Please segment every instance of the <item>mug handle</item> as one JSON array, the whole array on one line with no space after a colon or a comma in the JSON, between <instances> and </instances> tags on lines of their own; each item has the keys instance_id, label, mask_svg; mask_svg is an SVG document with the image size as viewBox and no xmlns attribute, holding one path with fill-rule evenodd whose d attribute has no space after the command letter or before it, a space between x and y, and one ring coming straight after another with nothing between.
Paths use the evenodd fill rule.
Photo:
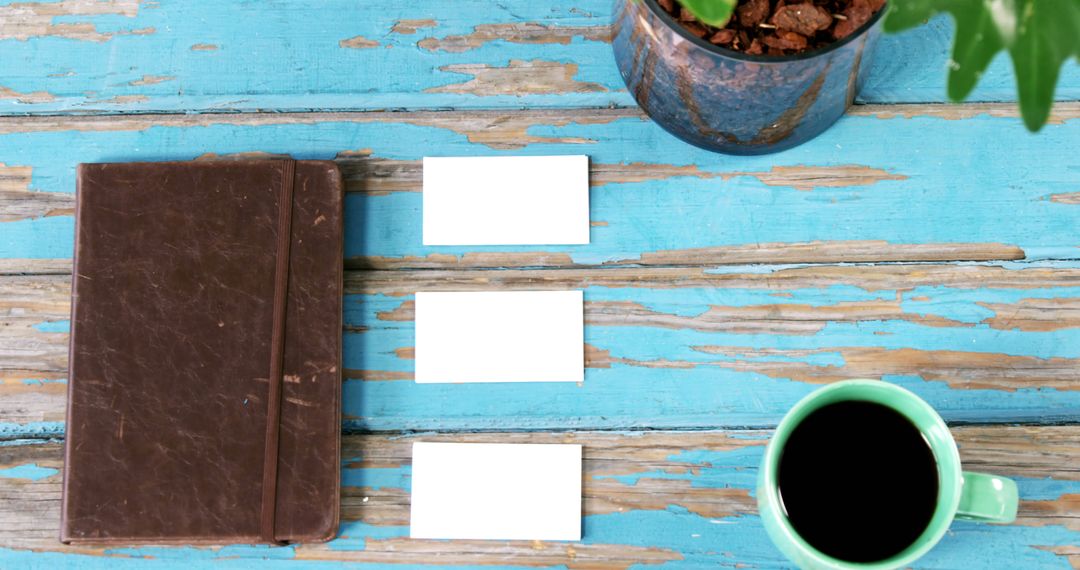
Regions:
<instances>
[{"instance_id":1,"label":"mug handle","mask_svg":"<svg viewBox=\"0 0 1080 570\"><path fill-rule=\"evenodd\" d=\"M1016 483L1011 479L994 475L964 471L963 476L963 483L961 497L956 518L962 520L995 523L1011 523L1015 520L1018 508L1018 491Z\"/></svg>"}]
</instances>

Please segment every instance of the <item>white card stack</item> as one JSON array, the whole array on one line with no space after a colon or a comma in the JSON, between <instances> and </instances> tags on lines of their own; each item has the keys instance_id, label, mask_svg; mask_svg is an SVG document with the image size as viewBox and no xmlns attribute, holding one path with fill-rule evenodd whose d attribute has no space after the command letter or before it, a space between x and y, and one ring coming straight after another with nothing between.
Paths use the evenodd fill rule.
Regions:
<instances>
[{"instance_id":1,"label":"white card stack","mask_svg":"<svg viewBox=\"0 0 1080 570\"><path fill-rule=\"evenodd\" d=\"M541 156L531 157L424 157L423 163L423 245L549 245L588 244L590 234L588 164L588 156Z\"/></svg>"},{"instance_id":2,"label":"white card stack","mask_svg":"<svg viewBox=\"0 0 1080 570\"><path fill-rule=\"evenodd\" d=\"M416 364L415 381L419 383L506 382L582 382L584 378L583 297L582 291L502 291L498 292L420 292L416 294L415 347Z\"/></svg>"},{"instance_id":3,"label":"white card stack","mask_svg":"<svg viewBox=\"0 0 1080 570\"><path fill-rule=\"evenodd\" d=\"M418 443L413 446L411 537L449 539L581 540L581 445ZM583 292L579 291L489 291L481 292L417 292L415 303L415 381L419 383L522 382L583 382L584 374ZM423 239L424 245L556 245L589 243L588 156L424 158Z\"/></svg>"},{"instance_id":4,"label":"white card stack","mask_svg":"<svg viewBox=\"0 0 1080 570\"><path fill-rule=\"evenodd\" d=\"M413 445L410 537L416 538L580 541L581 530L581 445L567 444L418 443Z\"/></svg>"}]
</instances>

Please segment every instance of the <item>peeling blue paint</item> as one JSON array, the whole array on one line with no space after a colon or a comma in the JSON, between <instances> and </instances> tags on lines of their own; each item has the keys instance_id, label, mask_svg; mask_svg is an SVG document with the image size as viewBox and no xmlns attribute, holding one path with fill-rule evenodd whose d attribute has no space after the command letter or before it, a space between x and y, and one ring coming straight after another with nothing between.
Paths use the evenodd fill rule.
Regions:
<instances>
[{"instance_id":1,"label":"peeling blue paint","mask_svg":"<svg viewBox=\"0 0 1080 570\"><path fill-rule=\"evenodd\" d=\"M59 470L49 467L41 467L34 463L30 463L4 469L0 469L0 478L11 479L20 479L32 481L38 481L58 474Z\"/></svg>"},{"instance_id":2,"label":"peeling blue paint","mask_svg":"<svg viewBox=\"0 0 1080 570\"><path fill-rule=\"evenodd\" d=\"M71 258L73 253L74 225L74 218L70 216L54 216L50 217L27 219L5 222L0 228L0 258L58 259Z\"/></svg>"},{"instance_id":3,"label":"peeling blue paint","mask_svg":"<svg viewBox=\"0 0 1080 570\"><path fill-rule=\"evenodd\" d=\"M667 458L675 464L670 470L658 470L622 475L600 476L596 478L616 480L624 484L633 486L643 479L654 479L690 481L692 487L703 488L742 488L752 492L756 484L757 469L764 451L764 446L753 446L726 451L686 450Z\"/></svg>"},{"instance_id":4,"label":"peeling blue paint","mask_svg":"<svg viewBox=\"0 0 1080 570\"><path fill-rule=\"evenodd\" d=\"M859 164L911 178L865 185L804 191L765 184L750 174L705 180L690 176L599 186L592 190L592 218L608 225L594 228L592 245L556 248L578 263L629 261L664 250L815 241L870 240L895 244L998 243L1023 247L1026 262L999 264L1007 269L1080 267L1076 236L1080 207L1048 201L1049 194L1075 191L1076 120L1046 127L1038 138L1026 136L1018 119L981 116L968 120L848 116L816 142L775 156L731 158L704 153L674 140L648 121L630 117L605 124L531 125L530 136L575 139L574 143L538 142L521 149L493 150L451 130L387 121L239 126L153 127L143 130L0 133L0 163L32 167L31 191L73 192L76 162L174 159L252 151L292 154L299 158L332 158L341 151L371 148L377 158L416 160L426 153L456 155L589 153L595 164L652 163L699 166L704 173L766 172L775 166ZM567 43L521 44L498 40L458 53L418 49L416 41L472 33L477 25L529 21L551 26L604 26L610 18L610 0L497 3L480 0L366 4L348 1L248 3L162 0L138 5L138 15L102 14L56 15L53 23L88 23L111 37L99 43L52 37L0 41L2 87L21 93L47 92L53 99L34 105L0 98L0 113L443 108L569 108L633 105L611 62L610 45L576 36ZM902 319L828 324L806 335L729 333L650 327L589 326L586 341L617 359L686 362L688 370L621 365L589 370L584 385L420 386L408 381L345 382L346 427L369 429L538 429L771 425L813 385L714 366L739 361L841 367L844 347L969 351L1046 358L1080 358L1080 329L1035 332L990 329L991 304L1080 296L1080 286L1026 289L918 287L905 291L875 291L854 284L795 290L588 288L588 301L634 302L656 312L690 319L716 306L811 305L900 300L903 318L936 317L964 325L935 327ZM707 518L673 504L662 510L585 516L585 543L665 548L679 560L634 568L674 570L741 564L770 567L784 564L754 516ZM296 548L233 546L223 548L151 547L107 549L101 556L0 549L0 568L121 568L384 568L379 564L295 560ZM1068 568L1068 560L1035 546L1075 546L1080 533L1061 527L992 527L960 522L916 568L999 567ZM347 196L346 256L404 257L473 252L550 251L549 247L426 248L420 244L420 194L354 195ZM861 97L864 102L941 102L951 22L939 17L925 27L883 40L879 53L906 53L904 58L878 57ZM1033 388L1011 391L951 389L945 382L898 374L884 378L918 392L952 421L1052 421L1080 417L1080 392ZM345 363L351 369L411 373L413 363L393 351L413 345L413 324L375 319L411 297L351 296L346 297L345 323L368 331L345 333ZM596 84L607 91L510 96L429 91L470 79L449 65L505 66L513 59L575 64L574 80ZM752 488L762 446L723 451L686 450L666 458L678 468L612 477L629 486L647 478L687 480L696 488ZM65 259L72 257L73 217L61 215L0 223L0 258ZM329 549L362 552L372 540L406 537L409 528L346 522ZM344 486L408 489L411 469L404 467L342 469ZM1016 94L1007 59L995 59L971 99L1009 102ZM62 422L0 423L0 446L62 436ZM1080 491L1080 481L1022 478L1017 481L1024 500L1052 501ZM58 470L30 463L0 470L1 478L35 481L58 475ZM694 349L702 345L797 351L802 354L716 355ZM1080 100L1080 75L1071 61L1061 75L1058 98ZM707 268L708 274L774 274L799 265ZM437 24L406 36L389 31L398 19L431 19ZM337 42L359 34L379 43L375 49L343 49ZM67 333L67 321L34 324L41 333ZM29 387L66 381L26 378ZM396 74L357 73L365 69L400 69ZM191 51L195 43L216 45L215 51ZM146 76L161 76L161 82L133 86ZM513 568L458 566L469 570ZM1038 171L1014 166L1038 163Z\"/></svg>"},{"instance_id":5,"label":"peeling blue paint","mask_svg":"<svg viewBox=\"0 0 1080 570\"><path fill-rule=\"evenodd\" d=\"M411 466L406 466L379 468L343 468L341 483L342 487L362 487L377 490L385 488L409 489L411 482Z\"/></svg>"},{"instance_id":6,"label":"peeling blue paint","mask_svg":"<svg viewBox=\"0 0 1080 570\"><path fill-rule=\"evenodd\" d=\"M845 365L841 348L864 348L964 351L1042 358L1080 358L1080 329L1037 332L992 329L987 324L935 326L901 320L855 322L825 322L820 330L811 334L753 334L657 327L592 325L586 327L586 342L616 359L682 362L694 368L648 368L615 362L611 368L588 368L584 385L418 385L408 381L345 381L344 409L347 429L387 430L619 428L623 427L772 426L793 403L816 386L729 368L739 362L806 365L825 373ZM1033 387L1014 391L954 389L942 381L929 381L918 376L897 375L884 378L915 391L932 403L948 421L1060 421L1080 417L1080 392ZM632 302L672 315L699 314L704 306L798 305L827 306L845 303L896 299L897 291L870 291L846 285L786 290L790 297L773 297L774 290L700 288L648 289L590 287L584 291L588 302ZM375 295L346 295L344 306L345 326L366 330L344 334L344 365L347 370L412 373L413 362L394 351L413 346L414 322L379 320L378 314L397 310L413 296ZM902 293L905 302L927 296L909 316L933 315L958 321L982 318L973 312L989 303L1013 303L1026 298L1057 298L1080 294L1077 287L1044 287L1029 289L964 289L944 287L919 287ZM0 424L1 437L54 436L62 434L60 422L38 422L30 424ZM727 354L711 354L695 347L726 346Z\"/></svg>"},{"instance_id":7,"label":"peeling blue paint","mask_svg":"<svg viewBox=\"0 0 1080 570\"><path fill-rule=\"evenodd\" d=\"M688 288L682 287L666 289L661 288L650 290L647 301L642 301L641 288L613 287L593 287L589 289L589 301L605 302L620 301L638 302L651 310L688 317L700 316L713 306L738 307L794 304L818 307L833 305L839 301L849 302L864 301L887 301L895 299L896 295L894 291L868 291L852 285L835 284L815 289L804 288L796 289L772 289L726 288L719 292L712 288ZM773 274L783 270L779 267L768 272L759 268L754 271L739 273ZM732 266L730 270L744 270L747 266ZM778 297L777 293L784 293L786 297Z\"/></svg>"},{"instance_id":8,"label":"peeling blue paint","mask_svg":"<svg viewBox=\"0 0 1080 570\"><path fill-rule=\"evenodd\" d=\"M724 157L684 146L650 123L626 118L609 123L551 127L554 136L596 140L595 145L538 143L521 150L493 150L446 129L405 124L401 122L289 124L250 126L153 127L143 131L36 132L0 135L0 154L5 164L32 166L32 190L70 193L74 188L74 166L79 161L186 159L210 152L225 154L257 150L273 153L290 153L299 158L332 158L341 151L368 147L380 158L418 160L424 153L475 155L588 153L595 164L642 162L699 166L705 172L767 172L775 166L863 164L912 177L849 189L859 199L834 203L814 201L815 194L837 189L819 189L809 192L768 185L746 175L728 180L687 177L605 185L592 189L592 217L609 225L594 228L591 245L554 248L580 263L638 259L642 255L660 251L773 243L870 240L899 244L956 243L1003 243L1024 247L1075 247L1075 228L1080 218L1078 206L1042 200L1047 194L1073 192L1067 150L1075 145L1074 120L1044 128L1037 139L1005 119L982 117L960 121L935 118L888 119L848 115L815 143L768 157ZM551 251L546 246L423 247L420 238L420 193L399 192L381 196L352 193L346 198L346 255L397 257L474 252ZM68 215L3 223L0 239L0 256L17 258L70 258L73 221ZM1012 136L1008 160L987 160L958 183L953 166L975 155L993 157L1004 151L991 143ZM928 145L940 163L929 164L918 154L890 152L870 142L879 139L884 129L897 144ZM1037 161L1043 166L1035 173L1008 167L1016 161ZM852 149L838 156L833 146L846 141ZM1001 209L972 207L984 203L1002 204ZM56 148L70 149L57 161Z\"/></svg>"},{"instance_id":9,"label":"peeling blue paint","mask_svg":"<svg viewBox=\"0 0 1080 570\"><path fill-rule=\"evenodd\" d=\"M768 540L759 518L753 515L708 517L689 511L685 505L672 504L661 510L632 510L607 514L587 514L583 518L583 545L613 545L616 552L631 547L654 548L654 554L668 552L673 559L661 564L635 567L679 570L740 564L767 567L786 566L786 562ZM318 553L308 550L302 560L296 559L300 546L275 547L234 545L222 548L164 547L110 548L100 556L0 549L0 567L39 568L72 567L90 570L109 568L153 568L180 569L265 567L270 568L319 567L379 568L378 564L308 559ZM986 525L956 522L941 543L913 567L931 569L965 567L992 568L1069 568L1067 559L1036 547L1074 546L1080 533L1058 526L1035 527ZM627 477L622 475L609 477L631 486L646 477L687 480L696 488L753 488L764 445L755 444L726 450L687 449L666 457L673 469ZM364 552L374 540L401 539L408 537L407 525L378 526L356 521L345 521L327 547L333 551ZM1023 500L1051 500L1080 489L1080 481L1060 481L1020 478L1018 482ZM396 486L408 477L408 469L360 468L346 470L345 477L368 481L398 479ZM432 564L402 567L476 569L481 567Z\"/></svg>"},{"instance_id":10,"label":"peeling blue paint","mask_svg":"<svg viewBox=\"0 0 1080 570\"><path fill-rule=\"evenodd\" d=\"M1022 500L1035 501L1052 501L1060 499L1065 494L1080 494L1080 481L1055 479L1048 477L1043 479L1025 478L1013 478L1017 483L1020 496Z\"/></svg>"},{"instance_id":11,"label":"peeling blue paint","mask_svg":"<svg viewBox=\"0 0 1080 570\"><path fill-rule=\"evenodd\" d=\"M68 380L64 379L40 378L27 378L22 380L22 384L30 386L42 386L50 384L66 384Z\"/></svg>"},{"instance_id":12,"label":"peeling blue paint","mask_svg":"<svg viewBox=\"0 0 1080 570\"><path fill-rule=\"evenodd\" d=\"M105 555L115 557L125 557L160 561L169 560L188 562L208 560L237 559L286 560L295 558L295 546L230 545L218 548L180 547L164 547L158 546L111 548L104 551Z\"/></svg>"},{"instance_id":13,"label":"peeling blue paint","mask_svg":"<svg viewBox=\"0 0 1080 570\"><path fill-rule=\"evenodd\" d=\"M338 536L327 544L331 550L344 551L361 551L365 549L367 540L375 540L406 537L410 534L407 526L377 526L355 521L342 522Z\"/></svg>"},{"instance_id":14,"label":"peeling blue paint","mask_svg":"<svg viewBox=\"0 0 1080 570\"><path fill-rule=\"evenodd\" d=\"M39 332L48 333L68 333L70 330L70 320L58 320L56 321L49 321L40 323L33 326L33 328Z\"/></svg>"},{"instance_id":15,"label":"peeling blue paint","mask_svg":"<svg viewBox=\"0 0 1080 570\"><path fill-rule=\"evenodd\" d=\"M56 37L33 37L26 41L0 40L6 55L0 66L5 86L21 93L47 91L53 98L30 105L11 99L0 100L0 112L124 111L253 110L351 110L377 108L578 107L624 106L633 104L611 62L610 44L575 35L566 42L524 44L495 40L462 52L432 51L416 46L420 40L470 34L478 24L529 22L555 27L607 26L613 4L604 0L562 0L542 3L516 2L509 8L479 0L460 0L379 6L332 0L315 7L295 2L278 2L273 11L242 3L164 0L152 4L140 3L134 18L119 14L56 14L52 22L90 25L109 37L99 43ZM883 36L878 54L905 52L905 59L877 57L859 100L866 102L942 102L945 96L944 73L948 59L951 19L939 16L928 25L898 36ZM483 96L467 93L438 93L430 90L469 78L445 67L463 64L505 66L509 60L571 62L578 66L576 80L600 85L608 91ZM997 58L982 76L972 101L1012 101L1016 96L1012 72L1006 58ZM1061 75L1056 96L1062 99L1080 99L1080 88L1069 62ZM391 28L401 19L434 19L437 25L409 34L392 33ZM371 49L343 49L338 42L360 35L379 44ZM144 75L176 77L159 83L135 85ZM321 32L316 39L304 34L305 25L317 23ZM282 64L291 72L289 81L265 81L280 74ZM395 69L402 73L359 73L365 69ZM196 43L218 46L214 51L191 50ZM123 103L107 102L117 96L143 96ZM219 26L207 27L205 21L219 22Z\"/></svg>"},{"instance_id":16,"label":"peeling blue paint","mask_svg":"<svg viewBox=\"0 0 1080 570\"><path fill-rule=\"evenodd\" d=\"M344 403L349 429L398 430L545 429L639 428L674 429L692 426L773 426L793 404L817 386L712 367L663 371L615 364L609 369L588 369L584 385L536 385L525 387L512 384L470 385L417 384L407 381L345 381ZM1080 414L1080 393L1051 390L1020 390L1012 393L989 390L954 390L941 382L906 376L887 376L882 378L912 390L932 404L951 422L1046 421L1073 419ZM627 394L640 394L628 399Z\"/></svg>"},{"instance_id":17,"label":"peeling blue paint","mask_svg":"<svg viewBox=\"0 0 1080 570\"><path fill-rule=\"evenodd\" d=\"M64 431L64 426L63 422L50 422L40 421L38 422L27 422L23 423L11 422L0 422L0 439L17 439L31 437L41 438L58 437L62 436Z\"/></svg>"},{"instance_id":18,"label":"peeling blue paint","mask_svg":"<svg viewBox=\"0 0 1080 570\"><path fill-rule=\"evenodd\" d=\"M757 334L704 331L664 327L587 325L586 342L619 360L683 362L695 368L644 368L615 362L610 368L587 368L584 385L418 385L408 381L345 381L345 411L349 428L374 429L527 429L619 427L773 426L790 406L816 386L718 366L742 361L752 363L800 363L823 370L846 365L839 348L864 348L964 351L1045 358L1080 358L1080 329L1040 332L992 329L986 324L970 325L957 318L984 303L1014 303L1025 298L1050 298L1080 293L1074 287L1021 290L926 288L902 292L904 299L929 297L909 319L931 314L959 322L953 327L902 321L824 322L820 331L810 334ZM917 376L894 375L884 377L925 397L950 421L1047 421L1080 417L1080 392L1026 387L1015 391L952 389L943 381L929 381ZM584 290L587 302L634 302L671 315L698 314L706 306L800 305L827 306L853 302L896 300L897 291L868 291L851 285L787 290L791 297L772 297L773 290L699 288L651 289L589 287ZM400 357L394 350L413 346L414 322L379 320L378 314L394 312L413 296L347 295L345 302L345 322L366 332L345 334L345 369L412 373L414 361ZM696 346L732 347L729 354L709 354ZM757 349L794 352L790 354L752 354ZM934 304L933 299L945 299L944 307Z\"/></svg>"}]
</instances>

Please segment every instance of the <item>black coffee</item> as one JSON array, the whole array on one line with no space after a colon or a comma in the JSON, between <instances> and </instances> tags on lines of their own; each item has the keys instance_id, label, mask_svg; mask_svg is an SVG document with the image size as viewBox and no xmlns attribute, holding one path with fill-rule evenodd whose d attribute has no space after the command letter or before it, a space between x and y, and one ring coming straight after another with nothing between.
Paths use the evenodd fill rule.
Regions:
<instances>
[{"instance_id":1,"label":"black coffee","mask_svg":"<svg viewBox=\"0 0 1080 570\"><path fill-rule=\"evenodd\" d=\"M928 526L936 506L939 484L935 460L931 449L918 430L908 419L890 408L872 402L850 401L827 405L811 413L792 432L782 452L778 472L779 490L783 507L792 526L808 543L829 556L850 562L869 562L883 560L899 553L913 543Z\"/></svg>"}]
</instances>

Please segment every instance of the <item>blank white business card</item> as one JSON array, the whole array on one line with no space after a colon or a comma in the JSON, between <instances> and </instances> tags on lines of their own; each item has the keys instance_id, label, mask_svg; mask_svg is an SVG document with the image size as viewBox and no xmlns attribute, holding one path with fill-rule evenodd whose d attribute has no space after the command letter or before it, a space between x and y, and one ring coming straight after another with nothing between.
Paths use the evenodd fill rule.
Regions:
<instances>
[{"instance_id":1,"label":"blank white business card","mask_svg":"<svg viewBox=\"0 0 1080 570\"><path fill-rule=\"evenodd\" d=\"M590 243L588 156L525 156L519 157L424 157L423 162L423 245L557 245Z\"/></svg>"},{"instance_id":2,"label":"blank white business card","mask_svg":"<svg viewBox=\"0 0 1080 570\"><path fill-rule=\"evenodd\" d=\"M581 446L558 444L483 444L418 442L413 444L410 535L414 538L455 539L549 540L575 541L581 539Z\"/></svg>"},{"instance_id":3,"label":"blank white business card","mask_svg":"<svg viewBox=\"0 0 1080 570\"><path fill-rule=\"evenodd\" d=\"M583 293L579 291L506 291L500 292L418 292L415 299L415 381L421 383L510 382L582 382L584 378L584 338Z\"/></svg>"}]
</instances>

